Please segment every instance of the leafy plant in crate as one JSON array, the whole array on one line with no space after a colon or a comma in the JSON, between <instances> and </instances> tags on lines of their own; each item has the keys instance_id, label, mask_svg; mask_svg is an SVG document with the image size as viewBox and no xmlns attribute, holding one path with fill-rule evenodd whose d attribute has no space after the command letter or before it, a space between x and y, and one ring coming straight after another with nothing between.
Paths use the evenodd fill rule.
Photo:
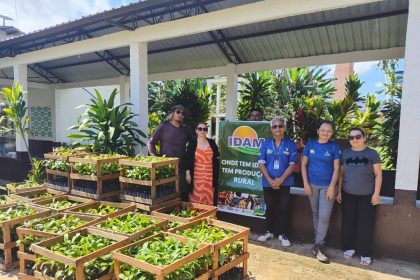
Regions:
<instances>
[{"instance_id":1,"label":"leafy plant in crate","mask_svg":"<svg viewBox=\"0 0 420 280\"><path fill-rule=\"evenodd\" d=\"M207 242L213 244L221 241L233 236L233 232L229 230L207 224L204 220L201 223L193 225L192 227L185 229L176 231L177 234L197 240L203 242ZM223 265L228 262L232 260L236 257L242 254L242 246L240 242L232 242L219 250L219 265Z\"/></svg>"},{"instance_id":2,"label":"leafy plant in crate","mask_svg":"<svg viewBox=\"0 0 420 280\"><path fill-rule=\"evenodd\" d=\"M112 244L116 241L93 234L89 234L85 236L78 233L71 237L66 234L64 237L63 242L54 245L49 248L52 251L71 258L75 259L89 254ZM46 257L38 257L35 262L35 267L38 267L42 274L58 279L66 280L75 279L75 268L72 266L64 264ZM96 279L113 271L113 261L111 255L107 253L107 255L99 257L84 264L84 275L86 280Z\"/></svg>"},{"instance_id":3,"label":"leafy plant in crate","mask_svg":"<svg viewBox=\"0 0 420 280\"><path fill-rule=\"evenodd\" d=\"M78 133L71 134L67 137L83 141L88 142L94 152L105 153L119 153L129 155L134 154L134 148L137 143L143 146L145 145L141 138L146 138L146 134L137 128L137 124L132 119L138 115L131 112L129 106L133 104L128 103L122 104L118 106L114 106L115 97L119 93L114 88L108 100L104 99L99 91L95 89L95 95L91 94L91 104L87 104L87 109L79 118L79 124L71 127L68 129L77 129Z\"/></svg>"},{"instance_id":4,"label":"leafy plant in crate","mask_svg":"<svg viewBox=\"0 0 420 280\"><path fill-rule=\"evenodd\" d=\"M159 267L164 267L171 264L180 259L192 253L197 250L197 246L191 240L184 244L172 237L167 237L163 239L156 238L145 242L142 246L137 245L131 246L123 253L134 258ZM197 259L184 265L173 272L165 276L165 280L181 280L195 279L200 272L205 270L206 267L210 261L209 257L205 256ZM131 280L138 279L149 280L156 279L154 275L150 273L123 263L121 266L121 272L119 276L122 280Z\"/></svg>"},{"instance_id":5,"label":"leafy plant in crate","mask_svg":"<svg viewBox=\"0 0 420 280\"><path fill-rule=\"evenodd\" d=\"M86 221L78 217L71 214L63 214L63 216L58 216L58 218L52 217L46 219L30 221L24 223L24 227L32 230L50 233L59 234L65 233L80 227L87 223ZM17 242L18 245L22 243L25 247L25 249L28 249L29 245L43 240L43 238L35 236L30 235L26 235L23 239L19 239Z\"/></svg>"}]
</instances>

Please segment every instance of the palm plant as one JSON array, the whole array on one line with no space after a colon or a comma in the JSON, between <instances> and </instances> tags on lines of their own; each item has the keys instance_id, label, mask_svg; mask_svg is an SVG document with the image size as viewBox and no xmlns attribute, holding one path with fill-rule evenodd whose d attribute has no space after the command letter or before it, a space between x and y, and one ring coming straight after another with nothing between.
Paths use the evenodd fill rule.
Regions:
<instances>
[{"instance_id":1,"label":"palm plant","mask_svg":"<svg viewBox=\"0 0 420 280\"><path fill-rule=\"evenodd\" d=\"M169 112L172 106L177 105L182 105L186 108L189 113L183 121L194 131L195 128L198 122L207 122L210 115L209 100L207 96L210 90L207 85L206 81L203 79L190 79L186 80L176 81L176 85L175 89L174 94L170 96L162 106L162 112Z\"/></svg>"},{"instance_id":2,"label":"palm plant","mask_svg":"<svg viewBox=\"0 0 420 280\"><path fill-rule=\"evenodd\" d=\"M317 67L313 68L305 67L303 68L293 68L280 70L274 73L274 88L277 93L277 102L278 106L273 110L276 115L280 115L289 120L288 131L289 136L305 142L310 138L316 137L316 127L320 120L325 118L327 114L326 106L329 102L329 98L335 90L333 86L334 78L325 78L329 71Z\"/></svg>"},{"instance_id":3,"label":"palm plant","mask_svg":"<svg viewBox=\"0 0 420 280\"><path fill-rule=\"evenodd\" d=\"M27 111L28 111L25 99L25 94L22 90L20 83L16 83L10 88L3 88L0 93L4 96L5 100L6 108L2 109L5 115L0 117L0 132L4 133L11 132L16 134L22 137L25 146L28 153L32 168L33 171L34 167L34 163L29 149L28 136L30 132L29 123L29 118L27 115ZM13 126L5 126L1 125L4 120L8 120Z\"/></svg>"},{"instance_id":4,"label":"palm plant","mask_svg":"<svg viewBox=\"0 0 420 280\"><path fill-rule=\"evenodd\" d=\"M387 81L381 85L384 88L377 93L384 93L389 97L388 100L384 101L381 111L385 120L381 123L378 136L383 148L382 156L387 168L395 168L397 160L398 146L399 129L401 105L402 89L402 75L398 74L397 70L398 60L386 60L380 62L378 66L381 67L385 74Z\"/></svg>"},{"instance_id":5,"label":"palm plant","mask_svg":"<svg viewBox=\"0 0 420 280\"><path fill-rule=\"evenodd\" d=\"M364 101L364 98L360 96L360 92L359 91L363 84L360 80L357 74L355 75L351 75L346 79L345 86L345 96L343 100L332 100L327 106L329 116L327 118L331 120L335 125L335 136L338 138L346 138L348 131L353 124L354 121L353 118L356 113L360 108L359 102ZM364 123L360 120L358 125L362 125ZM365 118L368 117L365 113ZM360 111L359 115L363 113Z\"/></svg>"},{"instance_id":6,"label":"palm plant","mask_svg":"<svg viewBox=\"0 0 420 280\"><path fill-rule=\"evenodd\" d=\"M118 93L114 88L108 100L104 99L99 91L95 90L95 95L91 94L91 104L87 104L87 109L79 118L79 124L71 127L68 129L77 129L78 133L72 134L67 137L88 142L94 152L107 153L117 153L129 155L133 154L136 143L145 146L144 142L140 140L140 137L146 138L147 136L140 130L136 128L137 124L133 120L136 114L132 113L129 106L133 104L128 103L122 104L118 106L114 106L114 102L115 98Z\"/></svg>"},{"instance_id":7,"label":"palm plant","mask_svg":"<svg viewBox=\"0 0 420 280\"><path fill-rule=\"evenodd\" d=\"M242 76L245 80L240 82L243 88L240 92L241 96L240 101L238 105L238 110L237 115L239 120L247 120L251 109L254 108L264 108L266 116L271 114L270 112L275 102L274 94L272 90L273 83L272 74L268 71L263 72L247 73Z\"/></svg>"}]
</instances>

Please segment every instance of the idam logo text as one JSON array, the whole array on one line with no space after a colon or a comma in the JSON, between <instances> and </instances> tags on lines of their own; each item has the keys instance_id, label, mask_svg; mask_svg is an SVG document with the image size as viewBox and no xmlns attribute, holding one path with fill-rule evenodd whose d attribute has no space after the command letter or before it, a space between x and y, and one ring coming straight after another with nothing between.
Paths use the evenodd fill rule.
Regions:
<instances>
[{"instance_id":1,"label":"idam logo text","mask_svg":"<svg viewBox=\"0 0 420 280\"><path fill-rule=\"evenodd\" d=\"M240 126L233 131L232 136L228 136L228 146L239 152L251 155L258 155L260 147L264 141L264 138L258 138L256 131L252 128L248 126Z\"/></svg>"}]
</instances>

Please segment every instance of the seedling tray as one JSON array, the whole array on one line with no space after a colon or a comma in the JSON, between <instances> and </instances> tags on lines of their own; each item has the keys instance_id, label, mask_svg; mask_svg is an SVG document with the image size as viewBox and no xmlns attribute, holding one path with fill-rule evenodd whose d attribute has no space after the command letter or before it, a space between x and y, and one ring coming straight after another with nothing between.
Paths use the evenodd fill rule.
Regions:
<instances>
[{"instance_id":1,"label":"seedling tray","mask_svg":"<svg viewBox=\"0 0 420 280\"><path fill-rule=\"evenodd\" d=\"M103 159L96 159L77 157L72 157L68 160L72 163L79 163L92 164L96 166L96 175L85 175L76 173L73 167L71 167L70 180L71 192L72 194L97 200L117 200L120 192L118 179L119 177L119 173L102 175L102 165L106 163L118 162L120 159L127 158L126 156L122 156L118 157L115 157Z\"/></svg>"},{"instance_id":2,"label":"seedling tray","mask_svg":"<svg viewBox=\"0 0 420 280\"><path fill-rule=\"evenodd\" d=\"M121 248L112 252L113 259L115 264L114 269L116 279L120 279L119 275L121 270L121 263L125 263L134 267L148 272L156 275L156 280L163 280L165 276L176 270L186 264L197 259L202 256L210 254L210 245L206 244L202 244L194 241L198 248L198 250L176 261L171 264L161 267L153 265L144 261L136 259L123 253L126 250L133 246L141 246L146 242L156 240L156 238L161 239L171 236L183 243L187 243L190 239L180 236L171 233L165 232L138 241ZM204 280L208 279L210 275L208 271L206 271L198 277L196 279Z\"/></svg>"},{"instance_id":3,"label":"seedling tray","mask_svg":"<svg viewBox=\"0 0 420 280\"><path fill-rule=\"evenodd\" d=\"M135 202L136 208L142 211L144 211L150 214L153 211L172 204L177 203L181 201L180 197L177 197L170 200L164 201L155 205L151 205ZM134 202L133 201L124 199L126 197L125 196L120 195L121 199L121 202L130 203Z\"/></svg>"},{"instance_id":4,"label":"seedling tray","mask_svg":"<svg viewBox=\"0 0 420 280\"><path fill-rule=\"evenodd\" d=\"M32 275L28 275L25 270L26 266L29 262L34 262L36 258L35 254L25 248L25 244L19 244L19 250L18 254L19 260L19 277L24 277L21 279L37 279ZM42 223L57 220L63 219L67 215L71 215L79 218L86 222L82 226L74 228L69 231L74 231L86 227L95 223L99 220L97 217L90 216L78 214L64 213L60 213L53 216L47 217L33 223ZM24 225L17 228L17 232L19 239L23 240L27 236L32 236L41 238L46 239L65 234L66 232L59 233L43 231L33 229Z\"/></svg>"},{"instance_id":5,"label":"seedling tray","mask_svg":"<svg viewBox=\"0 0 420 280\"><path fill-rule=\"evenodd\" d=\"M1 206L8 206L10 207L11 205L16 203L16 201L14 199L7 195L0 195L0 200L5 204L0 205Z\"/></svg>"},{"instance_id":6,"label":"seedling tray","mask_svg":"<svg viewBox=\"0 0 420 280\"><path fill-rule=\"evenodd\" d=\"M28 208L36 210L37 212L31 215L27 215L22 217L6 221L0 222L0 229L3 233L3 241L0 245L0 249L4 251L4 263L0 264L0 270L8 271L17 267L18 265L18 260L14 261L12 255L12 250L17 250L16 239L15 241L13 237L12 228L27 221L31 220L36 219L50 215L51 211L47 209L40 207L32 205L27 205ZM0 211L6 211L12 207L22 207L19 205L14 205L10 206L4 206L0 207Z\"/></svg>"},{"instance_id":7,"label":"seedling tray","mask_svg":"<svg viewBox=\"0 0 420 280\"><path fill-rule=\"evenodd\" d=\"M54 170L46 168L46 174L47 180L46 185L51 188L61 191L69 193L70 191L70 180L69 182L70 169L68 166L66 171ZM44 154L44 158L50 160L61 160L66 162L69 163L69 159L71 156L60 155L55 153L56 152L49 152L51 153L46 153Z\"/></svg>"},{"instance_id":8,"label":"seedling tray","mask_svg":"<svg viewBox=\"0 0 420 280\"><path fill-rule=\"evenodd\" d=\"M65 213L82 214L88 216L94 217L101 220L104 219L115 217L131 211L134 211L136 208L135 204L131 203L120 203L104 201L96 201L91 203L75 207L70 210L64 212L67 212ZM84 213L83 211L89 209L96 209L101 205L108 205L112 207L117 209L116 211L107 215L92 214L88 213Z\"/></svg>"},{"instance_id":9,"label":"seedling tray","mask_svg":"<svg viewBox=\"0 0 420 280\"><path fill-rule=\"evenodd\" d=\"M6 187L8 194L18 193L35 190L43 189L47 186L45 185L29 185L24 187L20 187L26 182L21 182L17 183L12 183L6 184Z\"/></svg>"},{"instance_id":10,"label":"seedling tray","mask_svg":"<svg viewBox=\"0 0 420 280\"><path fill-rule=\"evenodd\" d=\"M165 201L179 197L179 166L178 168L179 159L175 158L167 158L169 159L157 162L145 162L132 159L122 159L118 162L122 168L119 179L121 183L121 193L120 197L121 199L148 205L155 205ZM139 167L150 169L150 180L142 180L130 178L124 176L124 166ZM156 174L159 167L167 166L169 165L174 165L175 167L173 176L157 179Z\"/></svg>"},{"instance_id":11,"label":"seedling tray","mask_svg":"<svg viewBox=\"0 0 420 280\"><path fill-rule=\"evenodd\" d=\"M248 228L225 222L209 218L204 218L202 219L193 221L187 224L182 225L169 230L168 232L177 233L193 226L198 225L204 222L209 225L232 231L233 235L223 240L213 244L211 244L211 250L213 254L213 261L211 275L211 279L217 279L220 275L237 266L243 263L243 277L245 278L247 275L247 262L249 258L248 244L250 229ZM219 261L220 257L219 250L228 245L238 241L242 242L242 253L240 256L236 256L233 260L219 267Z\"/></svg>"},{"instance_id":12,"label":"seedling tray","mask_svg":"<svg viewBox=\"0 0 420 280\"><path fill-rule=\"evenodd\" d=\"M44 189L33 190L12 194L10 194L10 198L11 197L18 201L27 202L27 203L39 201L49 197L44 197L36 198L32 198L33 196L45 194L50 194L51 196L50 197L54 197L55 198L62 195L64 195L67 193L53 189L47 188L42 188Z\"/></svg>"},{"instance_id":13,"label":"seedling tray","mask_svg":"<svg viewBox=\"0 0 420 280\"><path fill-rule=\"evenodd\" d=\"M81 280L85 279L84 274L84 264L89 261L108 254L117 249L128 244L129 243L128 239L124 236L109 233L97 230L93 228L84 228L67 234L71 238L78 233L84 236L92 234L107 238L116 241L115 243L83 256L76 258L72 258L50 250L50 247L57 244L62 243L64 239L64 235L58 236L32 245L32 250L36 253L36 257L43 256L55 261L75 267L76 280ZM52 277L44 276L36 267L35 275L37 279L52 279ZM102 279L110 279L111 275L105 275L106 278L99 278Z\"/></svg>"},{"instance_id":14,"label":"seedling tray","mask_svg":"<svg viewBox=\"0 0 420 280\"><path fill-rule=\"evenodd\" d=\"M156 210L152 211L151 215L160 217L168 219L168 220L183 223L189 223L196 220L207 217L216 217L217 207L200 204L196 203L184 202L177 202L166 206L165 206ZM199 214L195 216L186 218L170 214L172 210L173 211L191 210L192 209L198 210Z\"/></svg>"},{"instance_id":15,"label":"seedling tray","mask_svg":"<svg viewBox=\"0 0 420 280\"><path fill-rule=\"evenodd\" d=\"M62 212L70 210L76 207L81 206L85 204L91 203L92 201L88 199L80 197L69 195L65 195L54 198L46 198L32 203L34 204L51 210L54 212ZM56 209L48 206L51 203L55 201L62 201L62 200L74 202L79 203L76 205L74 205L67 208Z\"/></svg>"},{"instance_id":16,"label":"seedling tray","mask_svg":"<svg viewBox=\"0 0 420 280\"><path fill-rule=\"evenodd\" d=\"M130 212L121 214L121 215L116 216L108 218L104 221L97 222L97 223L91 226L97 230L102 232L102 231L110 234L114 234L126 236L130 241L133 241L138 239L141 238L157 229L165 230L167 226L168 220L163 218L155 217L141 213L132 211ZM155 224L146 227L136 232L132 233L125 233L113 231L112 230L98 227L99 225L103 225L106 221L112 219L116 219L120 217L123 217L129 214L135 214L133 213L138 213L155 222Z\"/></svg>"}]
</instances>

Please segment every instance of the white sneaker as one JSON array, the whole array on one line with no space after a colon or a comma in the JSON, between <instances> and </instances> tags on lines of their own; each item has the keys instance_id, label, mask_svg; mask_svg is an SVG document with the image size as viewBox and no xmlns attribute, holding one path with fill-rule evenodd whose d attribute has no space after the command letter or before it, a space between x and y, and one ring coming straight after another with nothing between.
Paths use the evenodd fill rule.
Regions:
<instances>
[{"instance_id":1,"label":"white sneaker","mask_svg":"<svg viewBox=\"0 0 420 280\"><path fill-rule=\"evenodd\" d=\"M291 243L290 242L286 236L287 235L281 234L280 234L278 238L282 245L282 246L287 247L291 246Z\"/></svg>"},{"instance_id":2,"label":"white sneaker","mask_svg":"<svg viewBox=\"0 0 420 280\"><path fill-rule=\"evenodd\" d=\"M259 236L257 240L261 242L265 242L269 239L273 238L275 236L270 232L268 231L264 234Z\"/></svg>"}]
</instances>

